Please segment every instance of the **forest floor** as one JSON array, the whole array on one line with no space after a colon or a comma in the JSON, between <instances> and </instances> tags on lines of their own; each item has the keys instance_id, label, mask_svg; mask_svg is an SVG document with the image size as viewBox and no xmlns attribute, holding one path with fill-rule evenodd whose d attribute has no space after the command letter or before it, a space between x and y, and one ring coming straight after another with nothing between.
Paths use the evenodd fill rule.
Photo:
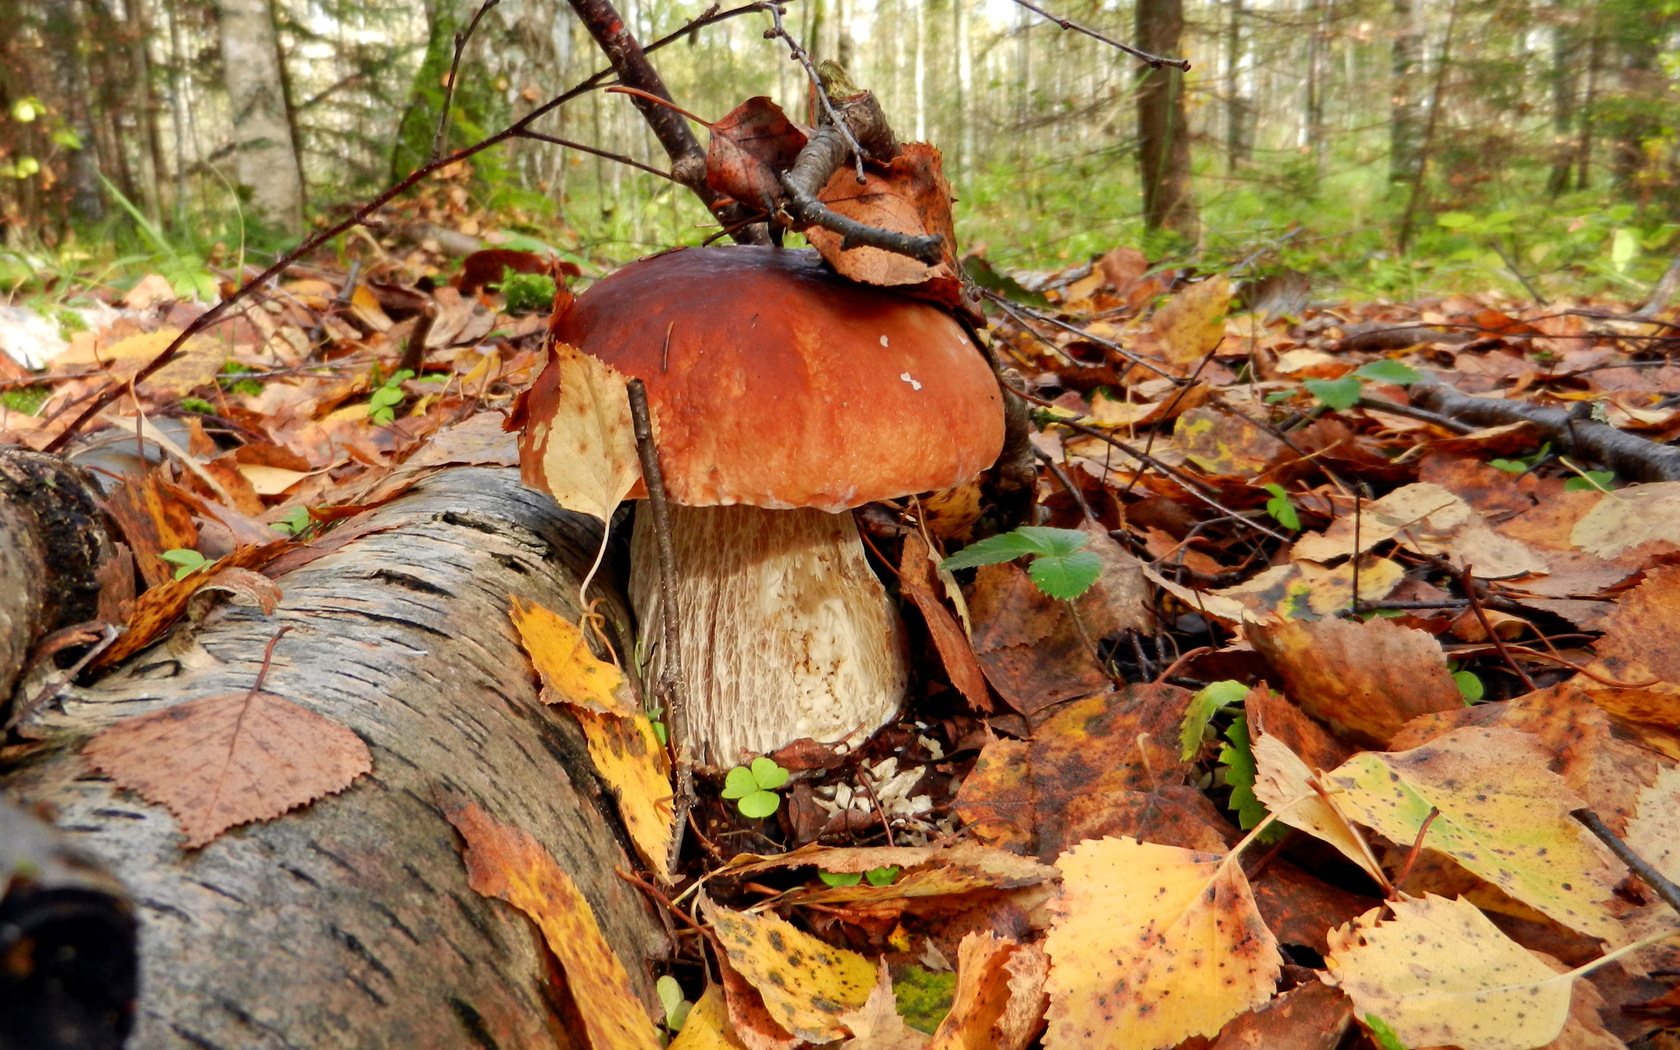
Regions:
<instances>
[{"instance_id":1,"label":"forest floor","mask_svg":"<svg viewBox=\"0 0 1680 1050\"><path fill-rule=\"evenodd\" d=\"M693 834L672 882L649 862L646 891L694 927L661 989L678 1045L907 1047L1432 1046L1672 1046L1680 1014L1679 895L1680 615L1680 375L1676 313L1639 318L1625 302L1518 302L1472 292L1414 302L1321 302L1300 273L1233 282L1121 248L1058 274L981 274L1013 303L988 305L991 347L1032 414L1031 450L1040 468L1027 532L999 521L986 479L926 502L899 500L865 516L865 529L910 626L915 682L904 716L852 755L801 747L701 788ZM92 664L107 668L155 643L216 588L262 601L266 568L296 545L331 543L335 524L452 465L518 465L506 413L545 361L546 312L511 310L501 284L509 253L452 262L425 240L301 263L140 383L68 448L102 478L141 585L114 605L127 626ZM0 354L0 443L45 449L106 383L131 379L207 305L154 273L43 311L50 357L26 365ZM549 932L578 1001L632 1003L595 1046L658 1045L622 977ZM467 814L457 824L479 856L477 888L552 876L510 830ZM558 699L569 666L598 666L579 642L557 642L531 609L513 609L535 664ZM625 810L668 810L669 780L603 769ZM189 798L146 795L177 814L196 845L224 831ZM506 890L548 932L583 904ZM1002 530L991 565L951 572L940 560ZM1637 876L1584 826L1583 816L1655 868ZM462 217L442 195L416 206L418 220L459 227ZM142 783L146 745L100 765ZM0 343L41 327L15 309L0 316ZM397 364L414 338L426 352L412 371Z\"/></svg>"}]
</instances>

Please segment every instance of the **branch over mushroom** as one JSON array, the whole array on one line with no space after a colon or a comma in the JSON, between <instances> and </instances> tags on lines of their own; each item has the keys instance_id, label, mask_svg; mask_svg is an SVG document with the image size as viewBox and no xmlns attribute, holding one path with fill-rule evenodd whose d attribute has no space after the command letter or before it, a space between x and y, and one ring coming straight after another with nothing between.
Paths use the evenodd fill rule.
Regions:
<instances>
[{"instance_id":1,"label":"branch over mushroom","mask_svg":"<svg viewBox=\"0 0 1680 1050\"><path fill-rule=\"evenodd\" d=\"M555 337L646 383L665 482L672 502L681 660L689 681L691 746L699 760L726 765L807 737L826 743L860 740L896 715L908 679L902 625L880 582L869 567L849 510L865 503L963 483L994 462L1003 443L1003 402L991 368L965 328L932 304L836 277L813 253L753 246L677 250L631 264L587 289L555 324ZM535 425L553 403L557 379L553 359L526 396L521 455L526 482L542 488L545 458L566 452L546 447L549 430ZM652 537L639 525L632 541L631 596L645 637L659 639L662 613Z\"/></svg>"}]
</instances>

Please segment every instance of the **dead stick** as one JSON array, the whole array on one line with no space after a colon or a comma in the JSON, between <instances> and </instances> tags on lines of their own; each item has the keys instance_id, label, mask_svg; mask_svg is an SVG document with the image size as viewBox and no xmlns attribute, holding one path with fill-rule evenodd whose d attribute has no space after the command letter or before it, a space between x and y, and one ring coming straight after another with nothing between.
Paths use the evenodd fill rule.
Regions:
<instances>
[{"instance_id":1,"label":"dead stick","mask_svg":"<svg viewBox=\"0 0 1680 1050\"><path fill-rule=\"evenodd\" d=\"M1620 837L1616 836L1590 808L1572 810L1570 815L1586 827L1651 888L1665 902L1680 914L1680 887L1659 872L1630 848Z\"/></svg>"},{"instance_id":2,"label":"dead stick","mask_svg":"<svg viewBox=\"0 0 1680 1050\"><path fill-rule=\"evenodd\" d=\"M648 496L646 505L655 534L659 568L664 651L655 694L664 708L664 718L669 730L669 748L677 781L676 809L677 819L667 870L673 874L688 810L694 796L690 764L683 749L691 743L687 721L686 698L679 651L676 571L668 502L651 426L651 419L644 382L631 378L627 387L639 457Z\"/></svg>"}]
</instances>

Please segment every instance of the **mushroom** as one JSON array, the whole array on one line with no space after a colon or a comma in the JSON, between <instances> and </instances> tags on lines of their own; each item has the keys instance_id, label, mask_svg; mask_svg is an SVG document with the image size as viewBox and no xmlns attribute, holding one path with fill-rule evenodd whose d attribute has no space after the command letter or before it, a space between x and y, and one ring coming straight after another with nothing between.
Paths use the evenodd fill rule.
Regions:
<instances>
[{"instance_id":1,"label":"mushroom","mask_svg":"<svg viewBox=\"0 0 1680 1050\"><path fill-rule=\"evenodd\" d=\"M680 249L632 263L587 289L554 324L555 337L645 382L664 482L671 503L680 658L688 683L689 742L700 761L724 766L807 737L829 744L860 741L896 715L908 681L904 631L891 600L868 564L850 509L866 503L964 483L994 462L1003 442L1002 398L990 365L964 326L930 303L838 278L810 252L744 246ZM630 594L644 638L661 639L662 606L652 528L640 514L632 540ZM545 452L546 429L531 426L521 442L522 463L540 462ZM552 364L532 386L530 405L551 404L557 375Z\"/></svg>"}]
</instances>

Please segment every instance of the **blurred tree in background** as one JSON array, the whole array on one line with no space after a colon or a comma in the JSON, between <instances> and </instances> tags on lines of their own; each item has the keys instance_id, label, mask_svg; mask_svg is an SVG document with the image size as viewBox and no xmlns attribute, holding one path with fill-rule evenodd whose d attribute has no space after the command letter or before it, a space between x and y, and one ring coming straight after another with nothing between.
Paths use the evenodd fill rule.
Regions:
<instances>
[{"instance_id":1,"label":"blurred tree in background","mask_svg":"<svg viewBox=\"0 0 1680 1050\"><path fill-rule=\"evenodd\" d=\"M1141 71L1129 57L1003 0L798 0L787 5L787 27L819 57L835 57L880 98L902 136L940 145L959 200L959 234L1005 265L1051 265L1124 243L1144 244L1147 227L1174 231L1179 248L1235 256L1266 247L1277 262L1327 270L1370 289L1405 293L1427 267L1626 284L1630 292L1680 248L1680 0L1066 0L1049 11L1146 49L1152 41L1194 62L1191 72ZM10 250L127 243L139 215L165 236L201 239L277 232L375 189L429 156L456 34L478 5L457 0L0 0L0 227ZM680 188L599 157L523 140L474 159L469 194L508 226L576 252L614 258L704 236L709 217ZM605 64L562 0L502 0L471 39L454 96L449 146L473 141ZM679 104L713 119L755 93L802 112L805 81L757 12L703 29L655 58ZM595 92L550 117L540 130L661 166L665 160L626 98ZM620 11L638 39L653 40L701 12L698 0L625 0Z\"/></svg>"}]
</instances>

